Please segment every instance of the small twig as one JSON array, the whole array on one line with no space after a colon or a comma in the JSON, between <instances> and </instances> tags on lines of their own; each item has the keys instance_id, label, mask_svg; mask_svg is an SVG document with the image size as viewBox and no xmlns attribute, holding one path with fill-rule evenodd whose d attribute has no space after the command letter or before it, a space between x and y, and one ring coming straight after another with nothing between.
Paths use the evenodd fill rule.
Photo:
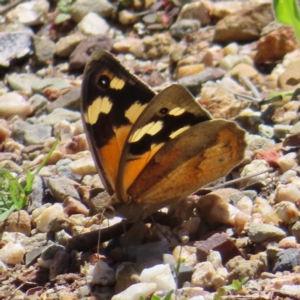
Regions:
<instances>
[{"instance_id":1,"label":"small twig","mask_svg":"<svg viewBox=\"0 0 300 300\"><path fill-rule=\"evenodd\" d=\"M248 78L242 75L239 75L240 82L241 80L250 90L257 101L261 101L262 100L258 90L257 89Z\"/></svg>"},{"instance_id":2,"label":"small twig","mask_svg":"<svg viewBox=\"0 0 300 300\"><path fill-rule=\"evenodd\" d=\"M18 0L5 6L0 8L0 15L7 13L9 11L18 5L23 2L25 2L25 0Z\"/></svg>"}]
</instances>

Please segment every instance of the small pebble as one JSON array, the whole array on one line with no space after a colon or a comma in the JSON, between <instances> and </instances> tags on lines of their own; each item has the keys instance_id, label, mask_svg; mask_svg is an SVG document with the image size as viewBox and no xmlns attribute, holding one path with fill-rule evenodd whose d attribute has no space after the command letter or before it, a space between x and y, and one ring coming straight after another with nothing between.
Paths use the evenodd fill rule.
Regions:
<instances>
[{"instance_id":1,"label":"small pebble","mask_svg":"<svg viewBox=\"0 0 300 300\"><path fill-rule=\"evenodd\" d=\"M300 191L298 187L294 184L290 183L285 185L281 184L278 185L275 191L275 195L274 200L277 202L286 201L295 202L299 201L300 197Z\"/></svg>"},{"instance_id":2,"label":"small pebble","mask_svg":"<svg viewBox=\"0 0 300 300\"><path fill-rule=\"evenodd\" d=\"M55 203L55 204L49 207L42 211L38 217L36 217L34 221L38 230L42 232L46 232L50 229L49 228L48 226L50 222L56 218L64 218L65 216L62 205L58 203Z\"/></svg>"},{"instance_id":3,"label":"small pebble","mask_svg":"<svg viewBox=\"0 0 300 300\"><path fill-rule=\"evenodd\" d=\"M0 261L1 259L4 263L9 264L15 265L22 262L25 254L25 250L23 246L19 243L8 242L0 251Z\"/></svg>"},{"instance_id":4,"label":"small pebble","mask_svg":"<svg viewBox=\"0 0 300 300\"><path fill-rule=\"evenodd\" d=\"M132 285L124 291L114 296L110 299L115 300L140 300L142 296L145 299L156 291L157 287L158 286L154 283L138 283Z\"/></svg>"},{"instance_id":5,"label":"small pebble","mask_svg":"<svg viewBox=\"0 0 300 300\"><path fill-rule=\"evenodd\" d=\"M291 152L277 159L277 163L279 166L282 172L285 172L291 169L297 165L296 160L295 161L297 154L293 152Z\"/></svg>"},{"instance_id":6,"label":"small pebble","mask_svg":"<svg viewBox=\"0 0 300 300\"><path fill-rule=\"evenodd\" d=\"M171 272L170 266L168 265L159 264L151 268L144 269L140 275L140 279L142 283L154 283L157 285L157 289L160 290L175 290L176 288L176 284Z\"/></svg>"}]
</instances>

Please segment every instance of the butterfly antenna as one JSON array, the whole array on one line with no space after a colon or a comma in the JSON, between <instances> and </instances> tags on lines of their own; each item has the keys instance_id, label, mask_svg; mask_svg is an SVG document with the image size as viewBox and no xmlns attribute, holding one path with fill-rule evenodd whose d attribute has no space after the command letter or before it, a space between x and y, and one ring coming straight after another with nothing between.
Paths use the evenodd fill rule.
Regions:
<instances>
[{"instance_id":1,"label":"butterfly antenna","mask_svg":"<svg viewBox=\"0 0 300 300\"><path fill-rule=\"evenodd\" d=\"M214 187L213 188L213 189L217 189L225 186L230 185L234 183L236 183L246 179L250 179L249 178L257 176L267 172L272 172L273 170L273 168L268 168L270 169L267 169L263 171L258 172L254 174L253 174L243 177L235 179L229 181L218 185Z\"/></svg>"}]
</instances>

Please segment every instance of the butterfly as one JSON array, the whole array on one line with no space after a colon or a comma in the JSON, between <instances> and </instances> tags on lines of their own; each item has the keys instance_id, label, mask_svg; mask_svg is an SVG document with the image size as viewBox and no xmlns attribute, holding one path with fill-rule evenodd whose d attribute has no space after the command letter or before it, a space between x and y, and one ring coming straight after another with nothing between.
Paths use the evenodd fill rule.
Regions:
<instances>
[{"instance_id":1,"label":"butterfly","mask_svg":"<svg viewBox=\"0 0 300 300\"><path fill-rule=\"evenodd\" d=\"M142 218L166 206L183 199L200 188L226 175L243 160L246 145L244 137L246 132L234 122L220 119L215 119L199 104L185 87L177 84L172 84L157 94L136 76L130 72L111 54L103 50L94 52L85 68L82 85L82 95L81 99L82 117L89 146L103 184L106 190L111 196L113 206L118 214L127 219L132 220Z\"/></svg>"}]
</instances>

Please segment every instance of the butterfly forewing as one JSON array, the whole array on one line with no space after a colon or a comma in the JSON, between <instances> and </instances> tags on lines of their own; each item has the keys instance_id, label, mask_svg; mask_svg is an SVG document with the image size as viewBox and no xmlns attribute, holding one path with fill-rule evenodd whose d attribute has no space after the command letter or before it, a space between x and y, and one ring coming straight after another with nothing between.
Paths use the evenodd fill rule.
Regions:
<instances>
[{"instance_id":1,"label":"butterfly forewing","mask_svg":"<svg viewBox=\"0 0 300 300\"><path fill-rule=\"evenodd\" d=\"M91 150L96 164L99 170L99 174L106 189L110 194L114 194L119 162L123 147L128 134L133 124L151 99L155 96L155 92L135 76L130 73L125 67L110 54L101 50L95 52L86 66L82 86L82 104L83 120Z\"/></svg>"},{"instance_id":2,"label":"butterfly forewing","mask_svg":"<svg viewBox=\"0 0 300 300\"><path fill-rule=\"evenodd\" d=\"M178 199L182 199L204 186L228 174L243 158L246 145L244 138L245 132L233 122L222 120L210 120L193 126L176 138L171 140L162 147L152 158L127 191L138 203L142 203L145 206L161 202L165 202Z\"/></svg>"},{"instance_id":3,"label":"butterfly forewing","mask_svg":"<svg viewBox=\"0 0 300 300\"><path fill-rule=\"evenodd\" d=\"M125 202L127 198L135 202L134 193L128 198L126 192L129 187L134 184L136 179L154 155L171 140L179 136L184 132L189 130L193 125L210 120L211 118L210 114L200 106L189 92L182 86L174 84L165 89L155 96L140 116L132 127L124 147L120 163L117 181L117 196ZM150 178L153 173L148 173Z\"/></svg>"}]
</instances>

